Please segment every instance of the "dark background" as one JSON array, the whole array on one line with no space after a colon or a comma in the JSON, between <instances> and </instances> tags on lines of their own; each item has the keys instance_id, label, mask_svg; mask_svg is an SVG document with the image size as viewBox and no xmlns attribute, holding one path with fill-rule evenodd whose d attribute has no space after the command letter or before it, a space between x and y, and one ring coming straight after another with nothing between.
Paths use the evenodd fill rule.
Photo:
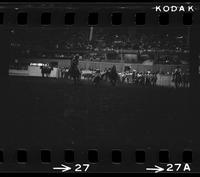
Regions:
<instances>
[{"instance_id":1,"label":"dark background","mask_svg":"<svg viewBox=\"0 0 200 177\"><path fill-rule=\"evenodd\" d=\"M70 83L64 83L54 84L52 80L41 81L36 79L8 78L7 74L10 55L9 46L10 35L8 30L10 26L2 27L0 35L1 61L1 112L0 135L1 143L0 148L4 149L5 153L5 162L0 168L4 171L32 171L36 170L46 172L50 171L54 165L59 165L63 160L63 149L74 149L77 154L77 159L76 163L87 162L87 149L98 149L100 153L100 163L91 167L91 172L94 171L100 172L105 171L134 171L139 172L144 171L146 166L152 166L158 163L158 153L160 149L168 149L172 154L171 162L181 163L182 159L182 151L185 149L192 149L193 153L193 160L192 167L193 171L199 171L199 124L198 107L199 95L197 69L197 57L199 50L199 25L193 26L191 40L191 74L193 83L192 88L187 90L149 89L141 89L119 88L105 87L95 88L84 84L76 88ZM27 149L30 154L27 165L20 165L16 163L16 149L23 148ZM120 149L123 153L123 162L119 167L111 163L111 149ZM48 164L40 164L40 149L48 149L52 151L52 163ZM147 155L145 164L141 165L136 164L134 153L136 149L142 149L146 151ZM69 99L63 99L65 95Z\"/></svg>"}]
</instances>

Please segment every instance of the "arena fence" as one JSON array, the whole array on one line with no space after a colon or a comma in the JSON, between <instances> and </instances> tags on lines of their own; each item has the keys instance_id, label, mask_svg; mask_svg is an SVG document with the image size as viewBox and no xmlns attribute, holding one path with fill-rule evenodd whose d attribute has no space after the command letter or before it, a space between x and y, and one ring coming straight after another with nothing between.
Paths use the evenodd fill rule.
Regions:
<instances>
[{"instance_id":1,"label":"arena fence","mask_svg":"<svg viewBox=\"0 0 200 177\"><path fill-rule=\"evenodd\" d=\"M104 62L86 61L80 61L79 64L79 68L85 70L92 69L96 69L105 70L105 69L113 66L114 64L116 67L118 72L123 72L125 66L129 66L139 72L151 71L154 72L166 73L169 72L169 73L173 72L176 67L179 66L180 66L183 72L186 72L187 68L188 70L189 65L165 65L161 64L149 65L140 64L132 63L112 62ZM29 61L32 62L41 62L45 63L56 62L58 63L58 67L62 68L63 67L69 67L70 65L70 60L65 59L67 60L49 59L33 59Z\"/></svg>"},{"instance_id":2,"label":"arena fence","mask_svg":"<svg viewBox=\"0 0 200 177\"><path fill-rule=\"evenodd\" d=\"M123 72L125 66L130 66L132 70L134 69L139 72L151 71L154 72L159 72L159 74L157 74L157 82L156 84L161 86L174 87L174 83L172 81L172 76L171 74L177 66L180 66L184 73L188 69L188 65L164 65L160 64L150 65L137 64L133 63L105 62L83 61L80 61L79 64L79 68L83 70L96 69L105 70L105 69L113 66L114 64L116 67L118 72ZM70 66L70 60L47 59L28 59L28 62L33 63L50 63L52 62L57 63L58 68L54 68L53 72L51 73L50 77L57 77L57 78L61 77L61 74L59 68L68 67ZM16 75L20 76L24 75L25 76L37 76L41 77L41 72L39 68L35 67L27 67L30 68L26 71L21 71L10 69L9 71L9 75ZM37 72L35 69L32 68L37 68Z\"/></svg>"}]
</instances>

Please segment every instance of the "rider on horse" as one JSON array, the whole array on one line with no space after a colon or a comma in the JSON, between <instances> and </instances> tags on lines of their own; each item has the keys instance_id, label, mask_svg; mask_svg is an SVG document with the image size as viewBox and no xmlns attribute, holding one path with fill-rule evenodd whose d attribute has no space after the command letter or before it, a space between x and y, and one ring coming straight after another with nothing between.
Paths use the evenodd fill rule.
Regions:
<instances>
[{"instance_id":1,"label":"rider on horse","mask_svg":"<svg viewBox=\"0 0 200 177\"><path fill-rule=\"evenodd\" d=\"M71 65L73 65L78 66L79 62L79 55L77 53L71 61Z\"/></svg>"},{"instance_id":2,"label":"rider on horse","mask_svg":"<svg viewBox=\"0 0 200 177\"><path fill-rule=\"evenodd\" d=\"M68 74L72 79L73 77L73 79L76 84L76 80L79 79L81 74L78 68L79 60L79 56L77 53L71 61L70 70L69 68Z\"/></svg>"},{"instance_id":3,"label":"rider on horse","mask_svg":"<svg viewBox=\"0 0 200 177\"><path fill-rule=\"evenodd\" d=\"M175 70L173 74L173 80L175 83L175 87L177 88L181 86L182 81L182 77L181 72L182 74L181 68L178 66Z\"/></svg>"},{"instance_id":4,"label":"rider on horse","mask_svg":"<svg viewBox=\"0 0 200 177\"><path fill-rule=\"evenodd\" d=\"M99 69L97 69L94 76L93 81L95 86L97 86L102 78L101 79L101 74Z\"/></svg>"},{"instance_id":5,"label":"rider on horse","mask_svg":"<svg viewBox=\"0 0 200 177\"><path fill-rule=\"evenodd\" d=\"M42 77L45 77L46 74L46 77L49 77L51 73L51 72L53 69L53 67L48 64L44 64L40 67L41 71Z\"/></svg>"},{"instance_id":6,"label":"rider on horse","mask_svg":"<svg viewBox=\"0 0 200 177\"><path fill-rule=\"evenodd\" d=\"M119 76L117 72L116 67L114 64L109 73L109 79L112 85L115 86L117 81L119 78Z\"/></svg>"}]
</instances>

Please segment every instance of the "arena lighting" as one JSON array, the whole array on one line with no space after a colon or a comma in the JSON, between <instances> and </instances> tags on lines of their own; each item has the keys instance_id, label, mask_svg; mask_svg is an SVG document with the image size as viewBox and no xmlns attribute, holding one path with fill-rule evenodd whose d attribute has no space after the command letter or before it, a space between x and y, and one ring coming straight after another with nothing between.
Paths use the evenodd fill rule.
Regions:
<instances>
[{"instance_id":1,"label":"arena lighting","mask_svg":"<svg viewBox=\"0 0 200 177\"><path fill-rule=\"evenodd\" d=\"M40 63L36 64L39 66L43 66L45 64Z\"/></svg>"},{"instance_id":2,"label":"arena lighting","mask_svg":"<svg viewBox=\"0 0 200 177\"><path fill-rule=\"evenodd\" d=\"M183 36L179 36L176 38L181 39L183 38Z\"/></svg>"},{"instance_id":3,"label":"arena lighting","mask_svg":"<svg viewBox=\"0 0 200 177\"><path fill-rule=\"evenodd\" d=\"M30 66L43 66L45 64L41 63L30 63Z\"/></svg>"},{"instance_id":4,"label":"arena lighting","mask_svg":"<svg viewBox=\"0 0 200 177\"><path fill-rule=\"evenodd\" d=\"M15 34L15 30L13 29L10 30L11 34Z\"/></svg>"}]
</instances>

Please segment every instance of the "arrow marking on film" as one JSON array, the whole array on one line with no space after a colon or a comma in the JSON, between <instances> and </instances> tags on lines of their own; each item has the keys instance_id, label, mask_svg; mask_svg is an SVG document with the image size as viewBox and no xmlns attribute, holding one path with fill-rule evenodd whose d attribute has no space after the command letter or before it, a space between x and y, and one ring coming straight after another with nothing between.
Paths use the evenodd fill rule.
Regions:
<instances>
[{"instance_id":1,"label":"arrow marking on film","mask_svg":"<svg viewBox=\"0 0 200 177\"><path fill-rule=\"evenodd\" d=\"M155 171L155 173L157 173L165 170L163 169L165 168L160 167L156 165L153 166L156 168L146 168L146 170L151 171Z\"/></svg>"},{"instance_id":2,"label":"arrow marking on film","mask_svg":"<svg viewBox=\"0 0 200 177\"><path fill-rule=\"evenodd\" d=\"M71 167L69 167L65 165L61 164L62 167L53 167L54 170L62 170L62 172L65 172L71 170Z\"/></svg>"}]
</instances>

